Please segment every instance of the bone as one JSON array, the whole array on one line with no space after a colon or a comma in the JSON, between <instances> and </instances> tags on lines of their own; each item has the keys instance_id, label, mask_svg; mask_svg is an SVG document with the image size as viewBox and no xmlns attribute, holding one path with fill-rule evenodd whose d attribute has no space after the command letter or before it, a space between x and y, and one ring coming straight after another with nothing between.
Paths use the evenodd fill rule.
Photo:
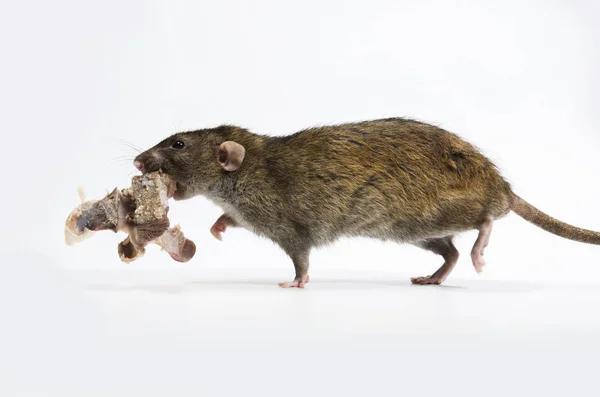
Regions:
<instances>
[{"instance_id":1,"label":"bone","mask_svg":"<svg viewBox=\"0 0 600 397\"><path fill-rule=\"evenodd\" d=\"M168 200L174 191L174 182L159 172L154 172L132 178L132 186L122 190L115 189L101 200L85 201L72 211L66 220L65 229L65 241L68 246L78 242L88 237L94 232L104 230L111 230L115 232L124 232L128 234L127 238L118 244L118 253L121 260L127 264L144 256L146 246L151 243L158 245L175 260L181 262L186 262L193 258L196 251L196 246L192 241L186 238L178 225L172 228L169 227L168 210Z\"/></svg>"}]
</instances>

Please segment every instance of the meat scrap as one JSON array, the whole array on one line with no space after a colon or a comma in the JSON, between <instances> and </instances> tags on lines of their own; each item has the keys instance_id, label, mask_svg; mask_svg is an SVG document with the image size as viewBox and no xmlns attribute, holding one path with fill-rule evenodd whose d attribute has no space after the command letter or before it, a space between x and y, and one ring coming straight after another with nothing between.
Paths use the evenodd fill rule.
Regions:
<instances>
[{"instance_id":1,"label":"meat scrap","mask_svg":"<svg viewBox=\"0 0 600 397\"><path fill-rule=\"evenodd\" d=\"M119 191L117 188L100 200L90 201L83 201L67 218L65 228L65 241L68 246L89 236L91 232L103 230L111 230L115 233L121 231L127 233L128 237L118 245L118 253L122 261L128 263L137 259L144 255L146 246L150 243L156 244L169 253L174 260L181 262L187 262L194 256L196 249L195 243L185 237L179 226L170 228L170 222L167 215L169 210L168 199L174 194L176 183L160 172L155 172L133 177L131 187Z\"/></svg>"}]
</instances>

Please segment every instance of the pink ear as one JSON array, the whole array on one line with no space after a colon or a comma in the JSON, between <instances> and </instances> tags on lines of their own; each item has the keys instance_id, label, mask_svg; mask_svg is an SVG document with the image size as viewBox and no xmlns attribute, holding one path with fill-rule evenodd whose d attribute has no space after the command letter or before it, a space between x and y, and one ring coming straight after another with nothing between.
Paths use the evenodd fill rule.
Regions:
<instances>
[{"instance_id":1,"label":"pink ear","mask_svg":"<svg viewBox=\"0 0 600 397\"><path fill-rule=\"evenodd\" d=\"M244 159L245 153L245 148L241 145L235 142L231 141L226 141L219 146L217 150L217 160L225 170L230 171L234 171L238 169L241 165Z\"/></svg>"}]
</instances>

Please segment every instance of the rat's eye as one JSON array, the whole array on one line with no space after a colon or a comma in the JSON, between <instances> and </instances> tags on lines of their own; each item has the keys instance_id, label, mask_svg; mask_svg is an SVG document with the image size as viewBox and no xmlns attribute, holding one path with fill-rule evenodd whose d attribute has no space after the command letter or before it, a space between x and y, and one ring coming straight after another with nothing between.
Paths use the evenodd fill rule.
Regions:
<instances>
[{"instance_id":1,"label":"rat's eye","mask_svg":"<svg viewBox=\"0 0 600 397\"><path fill-rule=\"evenodd\" d=\"M179 150L184 148L185 146L183 142L178 140L172 144L172 148L175 149Z\"/></svg>"}]
</instances>

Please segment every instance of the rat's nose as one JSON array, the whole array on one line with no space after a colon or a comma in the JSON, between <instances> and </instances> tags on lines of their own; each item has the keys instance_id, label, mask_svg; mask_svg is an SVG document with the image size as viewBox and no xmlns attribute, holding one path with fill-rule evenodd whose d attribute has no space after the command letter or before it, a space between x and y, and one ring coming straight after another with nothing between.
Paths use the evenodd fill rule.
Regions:
<instances>
[{"instance_id":1,"label":"rat's nose","mask_svg":"<svg viewBox=\"0 0 600 397\"><path fill-rule=\"evenodd\" d=\"M144 165L142 161L138 160L134 160L134 165L139 171L143 171L144 169Z\"/></svg>"}]
</instances>

